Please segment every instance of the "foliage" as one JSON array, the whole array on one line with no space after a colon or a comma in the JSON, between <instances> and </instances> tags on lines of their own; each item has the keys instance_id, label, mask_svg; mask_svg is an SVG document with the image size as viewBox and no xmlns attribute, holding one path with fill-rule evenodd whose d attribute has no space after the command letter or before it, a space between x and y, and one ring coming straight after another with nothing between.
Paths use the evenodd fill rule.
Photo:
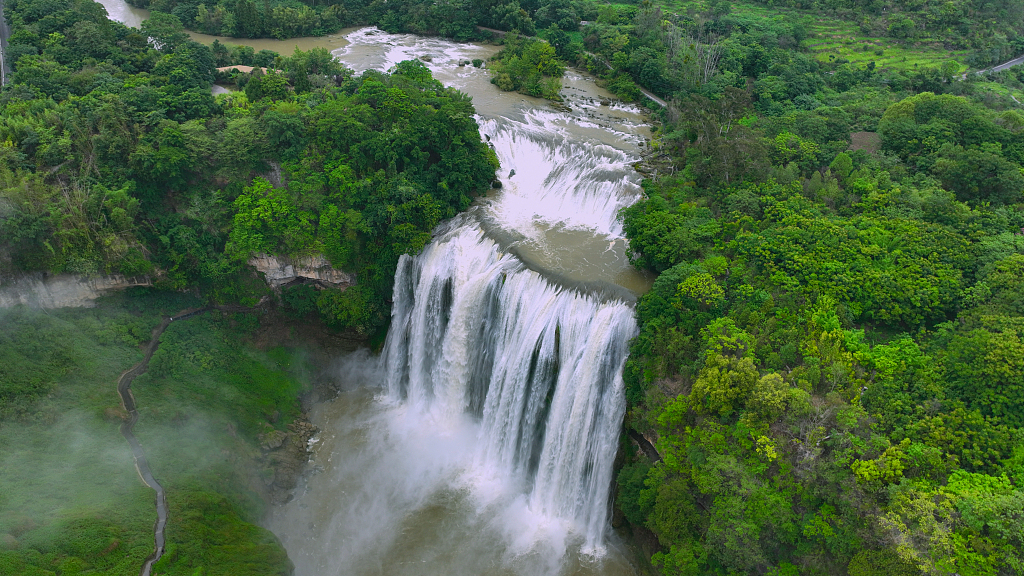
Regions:
<instances>
[{"instance_id":1,"label":"foliage","mask_svg":"<svg viewBox=\"0 0 1024 576\"><path fill-rule=\"evenodd\" d=\"M473 196L489 187L497 164L495 154L481 141L468 96L441 86L419 62L402 62L389 74L370 72L355 78L321 48L283 58L215 45L211 48L190 41L174 15L159 15L145 23L150 42L85 5L59 7L23 1L8 7L20 40L35 46L51 21L36 15L52 10L66 22L39 54L28 54L14 63L14 82L0 109L0 245L11 258L0 261L2 270L139 275L157 273L160 286L172 289L201 288L211 300L255 303L265 292L244 265L252 253L272 253L295 256L324 253L335 265L355 274L367 288L345 302L366 304L358 313L341 314L338 302L320 307L336 325L371 332L386 323L393 272L400 254L419 251L437 222L467 208ZM244 77L245 91L214 101L209 92L215 65L233 59L280 67ZM90 58L107 58L102 66L72 48L86 24L104 39L91 47ZM262 175L276 172L284 178L274 186Z\"/></svg>"},{"instance_id":2,"label":"foliage","mask_svg":"<svg viewBox=\"0 0 1024 576\"><path fill-rule=\"evenodd\" d=\"M0 531L7 535L0 549L0 572L14 574L76 573L135 574L153 548L153 492L141 483L117 425L124 416L113 388L119 375L142 358L140 348L162 318L199 302L181 294L142 290L99 302L98 308L48 311L17 309L2 312L4 366L16 370L0 377L5 384L0 402L0 437L6 447L0 477ZM299 413L298 395L305 385L291 373L303 371L290 350L259 352L246 343L248 332L238 318L211 313L170 325L147 373L135 380L132 390L144 415L135 428L159 480L169 491L168 551L158 565L161 574L193 574L198 568L211 573L254 574L289 574L292 568L280 543L266 530L257 526L266 504L251 488L258 433L285 428Z\"/></svg>"},{"instance_id":3,"label":"foliage","mask_svg":"<svg viewBox=\"0 0 1024 576\"><path fill-rule=\"evenodd\" d=\"M491 82L504 91L517 91L531 96L547 98L553 100L560 100L561 78L564 73L564 68L556 57L555 49L551 44L511 32L505 37L503 49L493 57L488 67L492 76Z\"/></svg>"},{"instance_id":4,"label":"foliage","mask_svg":"<svg viewBox=\"0 0 1024 576\"><path fill-rule=\"evenodd\" d=\"M973 76L959 79L959 66L912 71L816 60L802 42L801 12L749 7L735 17L712 1L678 15L652 5L608 7L583 31L586 48L613 64L613 72L592 65L612 83L623 75L669 100L652 146L642 199L621 211L632 263L660 274L636 306L639 329L626 364L627 425L651 440L662 460L655 462L636 450L619 471L617 504L631 524L650 530L658 540L651 559L661 574L1011 574L1021 571L1024 543L1017 537L1022 398L1022 284L1024 269L1021 123L1011 104L980 91ZM888 22L892 35L948 34L916 18L937 14L939 4L810 2L774 2L844 18L862 18L865 28ZM721 50L715 73L699 82L687 71L699 46L705 56ZM952 41L981 47L986 39ZM680 38L703 39L690 48Z\"/></svg>"}]
</instances>

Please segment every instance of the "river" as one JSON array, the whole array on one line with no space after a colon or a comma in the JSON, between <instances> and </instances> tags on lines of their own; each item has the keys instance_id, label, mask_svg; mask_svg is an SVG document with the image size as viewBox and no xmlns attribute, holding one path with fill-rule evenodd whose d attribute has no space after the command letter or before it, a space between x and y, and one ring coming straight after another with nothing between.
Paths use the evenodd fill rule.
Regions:
<instances>
[{"instance_id":1,"label":"river","mask_svg":"<svg viewBox=\"0 0 1024 576\"><path fill-rule=\"evenodd\" d=\"M640 196L639 177L631 167L649 134L643 114L633 106L617 103L587 76L570 70L563 82L563 105L496 90L486 70L459 63L492 55L497 48L361 28L326 37L285 40L220 40L282 52L324 46L352 70L387 69L402 60L421 58L439 81L472 95L481 131L500 157L502 189L493 190L466 213L440 226L432 243L418 256L402 258L396 278L392 326L381 357L359 354L340 359L336 376L342 390L337 398L312 405L309 418L322 430L312 443L311 471L289 503L273 508L268 525L282 540L300 576L549 575L633 576L632 551L612 532L608 518L612 472L624 409L622 368L635 327L632 304L652 281L629 265L617 211ZM102 0L112 18L137 26L146 15L118 0ZM199 41L211 43L214 37L192 34Z\"/></svg>"}]
</instances>

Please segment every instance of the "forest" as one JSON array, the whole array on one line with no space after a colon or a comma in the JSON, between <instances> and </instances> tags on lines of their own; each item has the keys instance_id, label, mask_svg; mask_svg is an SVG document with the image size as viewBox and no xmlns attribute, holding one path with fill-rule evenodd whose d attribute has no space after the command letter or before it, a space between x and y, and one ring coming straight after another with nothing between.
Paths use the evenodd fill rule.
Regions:
<instances>
[{"instance_id":1,"label":"forest","mask_svg":"<svg viewBox=\"0 0 1024 576\"><path fill-rule=\"evenodd\" d=\"M337 267L356 274L360 285L352 290L298 291L288 300L300 309L317 310L334 325L371 333L383 326L390 314L386 305L398 256L422 248L435 224L467 208L472 198L490 188L498 161L481 140L468 96L440 85L420 62L403 62L390 75L371 72L355 77L322 49L281 57L218 45L209 47L190 40L175 16L155 15L140 32L108 20L101 5L86 0L60 4L18 1L5 7L13 24L10 53L16 55L12 85L1 94L0 138L4 141L0 171L4 217L0 222L0 244L6 247L0 270L143 275L160 269L160 289L199 289L216 301L255 303L267 290L244 264L252 253L273 253L294 256L322 253ZM247 80L243 90L215 100L210 91L218 66L239 63L275 65Z\"/></svg>"},{"instance_id":2,"label":"forest","mask_svg":"<svg viewBox=\"0 0 1024 576\"><path fill-rule=\"evenodd\" d=\"M618 474L618 506L662 574L851 574L1003 575L1024 571L1024 363L1024 180L1021 175L1024 114L1011 96L1021 82L1022 67L997 74L960 76L954 68L886 67L818 57L800 42L808 32L798 20L746 20L712 4L694 20L649 5L583 28L585 46L615 63L617 72L669 100L642 201L622 211L634 263L660 275L636 308L641 329L626 367L629 437L622 449L632 455ZM830 5L797 7L872 19L871 9ZM1006 33L1017 39L1021 22L1013 7L1004 7Z\"/></svg>"},{"instance_id":3,"label":"forest","mask_svg":"<svg viewBox=\"0 0 1024 576\"><path fill-rule=\"evenodd\" d=\"M270 37L279 38L329 34L347 26L374 24L388 31L447 36L459 40L480 39L490 35L476 26L506 31L516 30L527 37L553 28L576 35L581 21L605 25L632 24L645 2L601 2L593 0L454 0L440 3L432 0L308 0L264 0L221 0L208 2L193 0L130 0L133 5L177 16L186 28L210 34L246 38ZM980 67L1015 57L1022 51L1021 29L1024 18L1024 6L1013 0L752 0L748 2L672 0L650 4L664 9L663 17L674 24L684 21L710 22L718 35L743 22L738 13L760 6L770 18L782 11L808 23L831 19L849 24L854 32L882 41L870 41L872 50L894 44L924 44L940 48L967 50L965 64ZM733 7L743 8L732 16ZM589 31L600 34L601 27Z\"/></svg>"}]
</instances>

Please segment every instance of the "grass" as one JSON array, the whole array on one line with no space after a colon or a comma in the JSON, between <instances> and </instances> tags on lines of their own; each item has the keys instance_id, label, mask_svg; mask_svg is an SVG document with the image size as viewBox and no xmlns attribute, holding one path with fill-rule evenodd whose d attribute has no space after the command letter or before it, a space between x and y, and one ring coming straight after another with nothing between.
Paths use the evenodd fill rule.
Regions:
<instances>
[{"instance_id":1,"label":"grass","mask_svg":"<svg viewBox=\"0 0 1024 576\"><path fill-rule=\"evenodd\" d=\"M987 92L1003 97L1009 97L1011 96L1021 103L1024 103L1024 90L997 82L976 82L974 85L977 90L982 93Z\"/></svg>"},{"instance_id":2,"label":"grass","mask_svg":"<svg viewBox=\"0 0 1024 576\"><path fill-rule=\"evenodd\" d=\"M878 68L911 71L920 68L934 68L952 60L960 62L968 55L969 51L945 50L940 42L923 40L910 47L897 43L893 39L869 36L861 32L858 26L847 21L823 19L809 26L810 36L802 42L801 46L811 52L821 61L830 61L842 58L862 67L873 61ZM960 63L956 73L966 72L968 67Z\"/></svg>"},{"instance_id":3,"label":"grass","mask_svg":"<svg viewBox=\"0 0 1024 576\"><path fill-rule=\"evenodd\" d=\"M180 295L142 292L102 301L98 308L42 312L20 309L0 313L0 375L0 574L137 574L142 561L153 549L153 492L139 481L128 447L118 430L122 413L114 384L120 373L141 359L140 347L160 318L196 303ZM265 509L261 477L273 472L257 469L256 434L285 427L299 414L298 398L304 383L293 374L301 368L287 349L261 352L244 343L255 322L253 317L212 313L169 326L147 372L132 385L142 416L135 429L157 477L168 491L171 516L168 528L168 554L154 574L253 574L286 574L291 564L273 535L256 525Z\"/></svg>"},{"instance_id":4,"label":"grass","mask_svg":"<svg viewBox=\"0 0 1024 576\"><path fill-rule=\"evenodd\" d=\"M729 2L733 17L784 22L803 21L809 35L801 43L801 47L813 54L819 61L830 62L841 58L859 66L864 66L874 61L878 68L906 71L912 71L919 68L937 67L950 60L962 62L969 52L965 50L946 50L940 41L928 38L919 39L908 45L887 37L880 37L864 34L856 23L840 19L814 11L765 6L761 4L745 1ZM664 10L677 13L696 12L703 9L704 3L690 0L658 0L657 4ZM967 71L967 67L961 64L961 72Z\"/></svg>"}]
</instances>

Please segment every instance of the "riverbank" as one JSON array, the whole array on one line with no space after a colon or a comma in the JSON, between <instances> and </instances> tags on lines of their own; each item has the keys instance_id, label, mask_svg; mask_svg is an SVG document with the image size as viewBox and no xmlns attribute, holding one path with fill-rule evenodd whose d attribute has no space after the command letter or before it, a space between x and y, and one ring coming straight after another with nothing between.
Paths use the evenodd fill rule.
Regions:
<instances>
[{"instance_id":1,"label":"riverbank","mask_svg":"<svg viewBox=\"0 0 1024 576\"><path fill-rule=\"evenodd\" d=\"M74 569L135 575L153 549L154 495L140 480L117 427L127 418L113 385L121 372L143 359L142 347L161 318L198 303L185 296L135 289L130 293L100 299L96 308L41 311L22 308L0 311L5 330L0 339L0 574L68 574ZM183 322L169 322L146 372L135 379L132 387L141 415L134 432L145 449L153 474L167 490L168 521L166 555L154 565L154 574L192 573L199 568L235 574L290 574L291 564L274 535L259 526L270 503L287 499L304 464L306 444L313 431L304 418L300 397L312 391L324 372L322 361L338 352L302 348L317 337L315 330L297 335L293 320L272 314L261 316L213 311ZM351 347L352 341L334 340L335 346Z\"/></svg>"}]
</instances>

